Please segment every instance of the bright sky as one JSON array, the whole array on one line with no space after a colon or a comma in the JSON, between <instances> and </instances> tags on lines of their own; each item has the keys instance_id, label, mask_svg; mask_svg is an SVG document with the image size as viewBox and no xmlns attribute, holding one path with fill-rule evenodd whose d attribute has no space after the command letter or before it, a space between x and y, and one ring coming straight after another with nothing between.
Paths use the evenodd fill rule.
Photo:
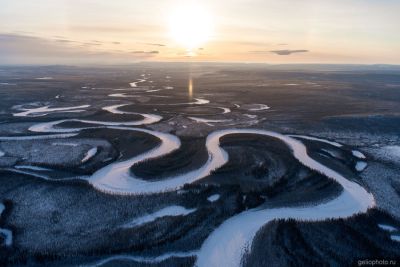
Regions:
<instances>
[{"instance_id":1,"label":"bright sky","mask_svg":"<svg viewBox=\"0 0 400 267\"><path fill-rule=\"evenodd\" d=\"M377 63L400 64L400 1L396 0L215 0L192 1L186 0L149 0L143 1L127 0L0 0L0 64L14 64L129 63L146 60L157 61L214 61L237 62L294 63L360 63L373 64Z\"/></svg>"}]
</instances>

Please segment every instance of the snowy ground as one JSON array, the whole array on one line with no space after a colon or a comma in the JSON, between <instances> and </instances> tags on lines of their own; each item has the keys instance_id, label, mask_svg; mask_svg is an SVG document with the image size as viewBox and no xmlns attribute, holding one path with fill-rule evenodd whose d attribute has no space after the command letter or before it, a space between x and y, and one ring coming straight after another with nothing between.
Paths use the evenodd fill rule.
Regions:
<instances>
[{"instance_id":1,"label":"snowy ground","mask_svg":"<svg viewBox=\"0 0 400 267\"><path fill-rule=\"evenodd\" d=\"M328 232L330 227L352 233L350 243L372 257L377 256L363 245L378 246L372 241L375 232L378 241L385 244L379 253L396 253L400 238L398 218L400 198L400 148L398 108L399 94L383 84L398 84L400 79L397 75L348 73L315 71L301 72L263 69L256 66L194 66L190 68L191 86L188 87L188 68L161 64L140 64L121 69L85 69L57 67L37 70L28 67L0 74L2 83L0 111L0 202L0 231L7 249L0 252L0 264L26 259L30 262L96 266L126 264L149 264L213 266L241 266L246 253L261 253L252 247L271 248L257 244L257 234L278 219L290 219L300 223L322 223ZM367 224L367 238L362 239L358 224L350 231L346 225L357 213ZM299 251L290 248L293 266L302 257ZM311 244L324 238L317 231L304 243ZM295 234L288 239L276 240L276 245L289 244L299 236ZM296 231L282 223L279 231ZM200 153L188 154L188 144ZM146 170L147 165L155 168Z\"/></svg>"}]
</instances>

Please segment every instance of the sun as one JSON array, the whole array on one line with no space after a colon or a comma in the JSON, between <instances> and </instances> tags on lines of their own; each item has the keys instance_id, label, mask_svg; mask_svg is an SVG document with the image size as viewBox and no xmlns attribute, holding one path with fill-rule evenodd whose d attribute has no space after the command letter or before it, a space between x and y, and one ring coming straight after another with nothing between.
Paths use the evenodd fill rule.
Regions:
<instances>
[{"instance_id":1,"label":"sun","mask_svg":"<svg viewBox=\"0 0 400 267\"><path fill-rule=\"evenodd\" d=\"M178 45L182 46L189 51L194 49L199 48L210 39L213 29L213 25L211 15L204 7L194 2L188 2L176 7L169 15L169 28L170 34L172 38Z\"/></svg>"}]
</instances>

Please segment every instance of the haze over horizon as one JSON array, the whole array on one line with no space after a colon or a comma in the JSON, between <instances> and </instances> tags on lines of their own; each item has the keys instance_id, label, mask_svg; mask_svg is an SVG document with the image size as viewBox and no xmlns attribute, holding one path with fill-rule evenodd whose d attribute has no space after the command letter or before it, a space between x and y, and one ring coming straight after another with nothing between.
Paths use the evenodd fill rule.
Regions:
<instances>
[{"instance_id":1,"label":"haze over horizon","mask_svg":"<svg viewBox=\"0 0 400 267\"><path fill-rule=\"evenodd\" d=\"M176 0L158 1L132 1L124 0L111 2L103 0L68 1L32 0L19 1L3 0L0 11L0 58L2 64L122 64L144 61L177 61L256 62L277 64L296 63L371 64L400 64L400 30L400 2L392 0L374 1L375 0L325 1L310 0L300 1L240 0L226 1L180 1Z\"/></svg>"}]
</instances>

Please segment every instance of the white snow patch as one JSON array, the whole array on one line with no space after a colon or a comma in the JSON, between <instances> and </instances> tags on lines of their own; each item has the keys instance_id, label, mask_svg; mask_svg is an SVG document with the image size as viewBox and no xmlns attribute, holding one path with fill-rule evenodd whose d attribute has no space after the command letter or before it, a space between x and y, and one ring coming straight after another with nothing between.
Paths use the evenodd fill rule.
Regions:
<instances>
[{"instance_id":1,"label":"white snow patch","mask_svg":"<svg viewBox=\"0 0 400 267\"><path fill-rule=\"evenodd\" d=\"M390 232L394 232L397 231L397 228L394 227L389 225L382 224L377 224L379 225L377 226L383 230Z\"/></svg>"},{"instance_id":2,"label":"white snow patch","mask_svg":"<svg viewBox=\"0 0 400 267\"><path fill-rule=\"evenodd\" d=\"M117 260L126 260L143 263L154 264L159 263L168 259L172 257L177 258L179 258L192 257L197 255L197 251L191 251L187 252L172 252L160 255L161 256L153 257L134 256L130 255L120 255L112 256L103 260L100 261L92 265L89 266L93 267L99 267L107 263Z\"/></svg>"},{"instance_id":3,"label":"white snow patch","mask_svg":"<svg viewBox=\"0 0 400 267\"><path fill-rule=\"evenodd\" d=\"M185 216L196 211L196 209L186 209L185 207L179 206L171 206L162 209L151 214L146 215L142 217L137 218L130 222L122 226L124 228L130 228L139 226L148 223L152 222L160 218L170 216Z\"/></svg>"},{"instance_id":4,"label":"white snow patch","mask_svg":"<svg viewBox=\"0 0 400 267\"><path fill-rule=\"evenodd\" d=\"M251 119L254 119L258 117L257 115L247 114L243 114L243 116L245 116Z\"/></svg>"},{"instance_id":5,"label":"white snow patch","mask_svg":"<svg viewBox=\"0 0 400 267\"><path fill-rule=\"evenodd\" d=\"M210 103L210 101L206 99L199 98L195 98L196 102L192 102L188 104L192 104L201 105Z\"/></svg>"},{"instance_id":6,"label":"white snow patch","mask_svg":"<svg viewBox=\"0 0 400 267\"><path fill-rule=\"evenodd\" d=\"M321 151L323 151L330 155L330 156L334 158L338 158L339 156L336 152L326 149L321 149Z\"/></svg>"},{"instance_id":7,"label":"white snow patch","mask_svg":"<svg viewBox=\"0 0 400 267\"><path fill-rule=\"evenodd\" d=\"M114 94L109 94L108 96L112 97L116 97L129 98L136 98L141 96L137 95L126 95L126 93L116 93Z\"/></svg>"},{"instance_id":8,"label":"white snow patch","mask_svg":"<svg viewBox=\"0 0 400 267\"><path fill-rule=\"evenodd\" d=\"M50 169L36 166L28 165L15 165L17 166L13 166L17 169L25 169L29 170L42 171L53 171Z\"/></svg>"},{"instance_id":9,"label":"white snow patch","mask_svg":"<svg viewBox=\"0 0 400 267\"><path fill-rule=\"evenodd\" d=\"M315 137L300 135L288 135L291 137L304 139L309 140L317 141L329 144L336 147L342 147L343 145L337 142L331 141L324 139Z\"/></svg>"},{"instance_id":10,"label":"white snow patch","mask_svg":"<svg viewBox=\"0 0 400 267\"><path fill-rule=\"evenodd\" d=\"M6 154L4 152L0 150L0 157L4 156Z\"/></svg>"},{"instance_id":11,"label":"white snow patch","mask_svg":"<svg viewBox=\"0 0 400 267\"><path fill-rule=\"evenodd\" d=\"M90 148L92 149L88 150L81 162L84 163L88 161L97 154L98 149L97 147L93 147L95 148Z\"/></svg>"},{"instance_id":12,"label":"white snow patch","mask_svg":"<svg viewBox=\"0 0 400 267\"><path fill-rule=\"evenodd\" d=\"M229 122L233 120L228 119L215 120L211 119L207 119L195 117L187 117L190 119L199 123L205 123L211 126L213 126L209 123L216 123Z\"/></svg>"},{"instance_id":13,"label":"white snow patch","mask_svg":"<svg viewBox=\"0 0 400 267\"><path fill-rule=\"evenodd\" d=\"M231 111L231 109L223 107L218 107L218 108L223 110L223 113L222 114L230 113Z\"/></svg>"},{"instance_id":14,"label":"white snow patch","mask_svg":"<svg viewBox=\"0 0 400 267\"><path fill-rule=\"evenodd\" d=\"M220 195L219 194L215 194L210 196L206 199L210 202L214 202L217 201L220 197Z\"/></svg>"},{"instance_id":15,"label":"white snow patch","mask_svg":"<svg viewBox=\"0 0 400 267\"><path fill-rule=\"evenodd\" d=\"M352 150L352 154L353 156L358 158L361 159L366 159L366 156L361 152L356 150Z\"/></svg>"},{"instance_id":16,"label":"white snow patch","mask_svg":"<svg viewBox=\"0 0 400 267\"><path fill-rule=\"evenodd\" d=\"M358 161L355 166L355 169L360 172L364 170L367 166L367 163L363 161Z\"/></svg>"},{"instance_id":17,"label":"white snow patch","mask_svg":"<svg viewBox=\"0 0 400 267\"><path fill-rule=\"evenodd\" d=\"M254 107L247 110L252 111L259 111L266 110L270 109L270 107L264 104L254 104L253 103Z\"/></svg>"},{"instance_id":18,"label":"white snow patch","mask_svg":"<svg viewBox=\"0 0 400 267\"><path fill-rule=\"evenodd\" d=\"M400 235L391 235L391 240L398 242L400 242Z\"/></svg>"},{"instance_id":19,"label":"white snow patch","mask_svg":"<svg viewBox=\"0 0 400 267\"><path fill-rule=\"evenodd\" d=\"M38 107L40 108L23 109L24 111L16 113L13 113L13 116L20 117L25 117L32 116L30 117L44 116L50 113L69 112L81 112L86 111L81 109L90 107L90 105L80 105L82 106L65 107L55 108L51 108L48 106Z\"/></svg>"},{"instance_id":20,"label":"white snow patch","mask_svg":"<svg viewBox=\"0 0 400 267\"><path fill-rule=\"evenodd\" d=\"M140 79L135 82L133 82L129 83L131 87L137 87L137 84L140 83L144 82L147 80L145 79Z\"/></svg>"},{"instance_id":21,"label":"white snow patch","mask_svg":"<svg viewBox=\"0 0 400 267\"><path fill-rule=\"evenodd\" d=\"M53 142L52 145L55 146L67 146L76 147L80 145L78 143L64 142Z\"/></svg>"},{"instance_id":22,"label":"white snow patch","mask_svg":"<svg viewBox=\"0 0 400 267\"><path fill-rule=\"evenodd\" d=\"M48 176L40 174L34 172L28 171L22 169L10 168L6 168L6 170L16 173L21 174L23 174L35 177L41 179L48 180L52 180ZM69 179L65 179L63 180L67 180Z\"/></svg>"},{"instance_id":23,"label":"white snow patch","mask_svg":"<svg viewBox=\"0 0 400 267\"><path fill-rule=\"evenodd\" d=\"M53 80L53 77L37 77L39 78L34 78L37 80Z\"/></svg>"}]
</instances>

